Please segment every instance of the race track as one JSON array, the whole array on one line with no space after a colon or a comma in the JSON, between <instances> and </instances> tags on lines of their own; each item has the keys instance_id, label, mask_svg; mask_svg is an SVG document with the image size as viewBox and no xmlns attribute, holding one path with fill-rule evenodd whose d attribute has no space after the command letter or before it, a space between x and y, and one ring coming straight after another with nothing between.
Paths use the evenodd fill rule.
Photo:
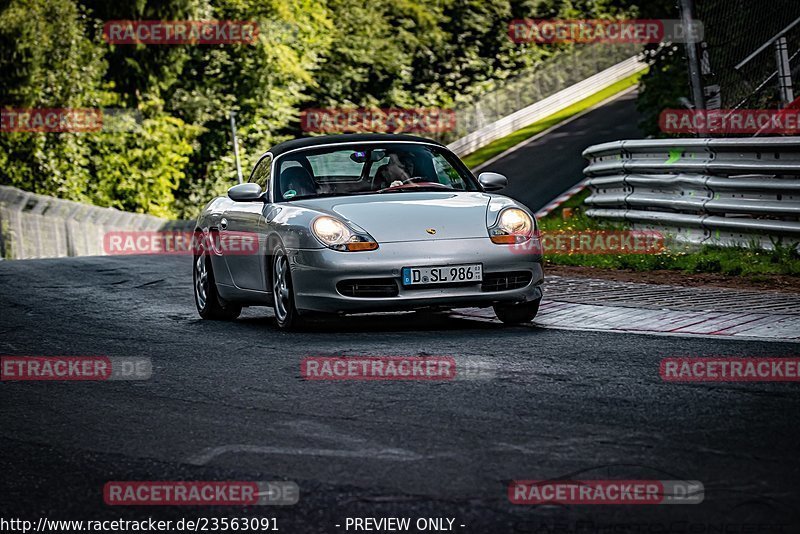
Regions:
<instances>
[{"instance_id":1,"label":"race track","mask_svg":"<svg viewBox=\"0 0 800 534\"><path fill-rule=\"evenodd\" d=\"M548 203L583 180L583 170L587 164L581 153L589 146L610 141L642 138L638 125L640 116L636 108L637 91L633 90L620 95L616 98L560 125L548 133L525 142L509 153L478 167L479 171L491 171L505 174L509 179L509 186L502 193L522 202L535 212Z\"/></svg>"}]
</instances>

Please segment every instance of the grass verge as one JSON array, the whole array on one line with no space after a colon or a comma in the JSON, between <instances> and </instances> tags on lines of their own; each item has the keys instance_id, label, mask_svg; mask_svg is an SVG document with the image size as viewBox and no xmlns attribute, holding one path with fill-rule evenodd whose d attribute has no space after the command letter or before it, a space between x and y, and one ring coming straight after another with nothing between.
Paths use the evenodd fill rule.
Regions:
<instances>
[{"instance_id":1,"label":"grass verge","mask_svg":"<svg viewBox=\"0 0 800 534\"><path fill-rule=\"evenodd\" d=\"M491 143L467 156L462 159L469 168L474 168L495 156L547 129L595 105L612 96L625 90L638 83L645 70L619 81L605 89L543 119Z\"/></svg>"},{"instance_id":2,"label":"grass verge","mask_svg":"<svg viewBox=\"0 0 800 534\"><path fill-rule=\"evenodd\" d=\"M656 254L545 254L546 265L564 265L592 267L606 269L623 269L637 271L669 270L687 273L716 273L735 276L747 276L752 281L756 282L771 275L800 276L800 254L792 245L779 246L772 250L747 247L718 247L709 245L690 249L669 249ZM590 192L584 191L538 221L542 232L570 232L629 229L627 225L588 218L583 212L582 203ZM563 208L572 208L573 216L567 219L563 218Z\"/></svg>"}]
</instances>

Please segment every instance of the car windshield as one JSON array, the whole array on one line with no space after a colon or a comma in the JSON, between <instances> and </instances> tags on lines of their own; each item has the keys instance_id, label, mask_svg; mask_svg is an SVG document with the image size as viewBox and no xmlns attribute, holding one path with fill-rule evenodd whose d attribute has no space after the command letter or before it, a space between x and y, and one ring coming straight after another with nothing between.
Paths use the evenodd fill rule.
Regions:
<instances>
[{"instance_id":1,"label":"car windshield","mask_svg":"<svg viewBox=\"0 0 800 534\"><path fill-rule=\"evenodd\" d=\"M278 202L319 197L436 190L475 191L480 190L474 178L459 159L447 150L437 146L411 143L377 143L366 146L328 147L304 150L278 158L275 179L275 198Z\"/></svg>"}]
</instances>

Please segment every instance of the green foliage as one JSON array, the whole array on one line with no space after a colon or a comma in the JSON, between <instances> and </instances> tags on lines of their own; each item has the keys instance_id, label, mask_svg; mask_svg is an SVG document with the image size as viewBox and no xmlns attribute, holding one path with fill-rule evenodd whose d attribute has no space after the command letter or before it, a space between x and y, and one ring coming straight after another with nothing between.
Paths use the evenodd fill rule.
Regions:
<instances>
[{"instance_id":1,"label":"green foliage","mask_svg":"<svg viewBox=\"0 0 800 534\"><path fill-rule=\"evenodd\" d=\"M0 14L0 59L3 75L0 79L0 89L4 105L51 107L67 106L76 107L82 106L91 107L102 103L100 83L106 67L103 50L86 35L88 17L84 10L70 0L17 0L8 4Z\"/></svg>"},{"instance_id":2,"label":"green foliage","mask_svg":"<svg viewBox=\"0 0 800 534\"><path fill-rule=\"evenodd\" d=\"M84 35L85 13L70 0L32 0L24 2L13 2L0 13L0 63L3 75L0 79L0 94L5 105L19 108L36 107L49 108L72 107L96 107L101 101L100 83L105 67L102 51ZM91 154L81 134L64 134L52 135L29 133L5 133L0 136L0 182L41 193L52 194L76 200L85 200L84 186L92 178L85 167Z\"/></svg>"},{"instance_id":3,"label":"green foliage","mask_svg":"<svg viewBox=\"0 0 800 534\"><path fill-rule=\"evenodd\" d=\"M688 75L687 66L682 46L674 45L667 49L660 50L653 58L647 74L642 78L637 103L637 107L642 117L639 124L640 128L645 135L655 137L668 137L659 129L659 115L663 109L682 109L686 107L681 101L682 98L689 98Z\"/></svg>"},{"instance_id":4,"label":"green foliage","mask_svg":"<svg viewBox=\"0 0 800 534\"><path fill-rule=\"evenodd\" d=\"M481 94L551 54L552 47L512 43L507 34L509 20L527 17L613 17L636 9L620 0L292 0L23 0L6 0L0 12L0 106L21 108L100 107L122 108L141 114L143 120L137 131L85 133L0 133L0 182L45 194L166 217L193 217L205 202L234 183L235 173L229 126L229 112L236 112L244 173L248 171L259 155L276 142L299 135L299 114L304 108L355 105L411 107L432 106L448 107ZM103 23L114 20L239 20L256 22L261 30L255 44L213 45L109 45L102 37Z\"/></svg>"},{"instance_id":5,"label":"green foliage","mask_svg":"<svg viewBox=\"0 0 800 534\"><path fill-rule=\"evenodd\" d=\"M5 133L0 136L0 182L43 194L167 217L176 216L174 193L184 177L196 130L174 117L153 111L143 101L140 106L146 117L140 127L132 131L85 133ZM17 108L78 108L119 107L126 96L112 90L116 84L108 76L107 48L98 41L96 21L90 19L85 8L69 0L15 0L0 15L0 36L3 71L10 73L0 81L4 105Z\"/></svg>"},{"instance_id":6,"label":"green foliage","mask_svg":"<svg viewBox=\"0 0 800 534\"><path fill-rule=\"evenodd\" d=\"M116 207L126 211L143 212L162 217L172 217L175 213L175 202L174 193L185 178L184 170L193 151L192 138L198 128L191 128L179 119L168 115L159 115L145 120L132 132L100 132L86 137L91 149L89 168L94 178L90 181L87 193L89 198L96 204Z\"/></svg>"},{"instance_id":7,"label":"green foliage","mask_svg":"<svg viewBox=\"0 0 800 534\"><path fill-rule=\"evenodd\" d=\"M645 50L650 58L650 68L647 74L642 78L637 103L637 108L642 117L639 124L640 129L647 137L669 137L659 129L659 115L663 109L681 109L686 107L681 99L691 99L685 47L681 44L663 47L657 44L645 45ZM651 0L642 4L640 16L645 19L680 19L680 11L676 0Z\"/></svg>"}]
</instances>

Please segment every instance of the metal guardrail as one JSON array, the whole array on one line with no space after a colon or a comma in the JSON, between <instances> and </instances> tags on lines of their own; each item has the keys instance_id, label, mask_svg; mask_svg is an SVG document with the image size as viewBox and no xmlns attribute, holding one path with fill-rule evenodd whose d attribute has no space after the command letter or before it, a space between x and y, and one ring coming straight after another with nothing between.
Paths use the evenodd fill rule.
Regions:
<instances>
[{"instance_id":1,"label":"metal guardrail","mask_svg":"<svg viewBox=\"0 0 800 534\"><path fill-rule=\"evenodd\" d=\"M631 223L635 229L659 230L679 242L725 246L759 246L770 250L777 244L800 246L800 137L761 138L633 140L612 142L589 147L582 155L591 162L584 170L591 193L585 201L588 216Z\"/></svg>"},{"instance_id":2,"label":"metal guardrail","mask_svg":"<svg viewBox=\"0 0 800 534\"><path fill-rule=\"evenodd\" d=\"M438 140L448 143L448 147L460 156L466 155L490 143L570 106L648 67L635 52L635 46L611 46L603 44L579 49L570 53L562 53L530 73L505 81L502 89L482 95L475 104L456 106L456 131L439 136Z\"/></svg>"},{"instance_id":3,"label":"metal guardrail","mask_svg":"<svg viewBox=\"0 0 800 534\"><path fill-rule=\"evenodd\" d=\"M0 257L7 259L23 259L97 255L104 255L104 236L106 232L117 230L138 231L179 230L191 230L192 221L170 221L149 215L124 212L113 208L104 208L32 193L8 186L0 186Z\"/></svg>"}]
</instances>

